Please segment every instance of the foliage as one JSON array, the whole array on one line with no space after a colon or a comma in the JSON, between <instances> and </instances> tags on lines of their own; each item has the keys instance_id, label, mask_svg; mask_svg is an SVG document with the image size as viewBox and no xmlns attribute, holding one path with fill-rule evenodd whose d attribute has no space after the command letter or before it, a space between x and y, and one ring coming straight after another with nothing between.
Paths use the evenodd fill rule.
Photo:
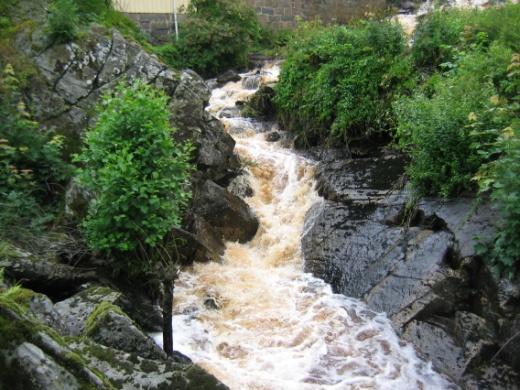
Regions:
<instances>
[{"instance_id":1,"label":"foliage","mask_svg":"<svg viewBox=\"0 0 520 390\"><path fill-rule=\"evenodd\" d=\"M414 35L414 42L412 50L412 55L415 65L421 68L432 68L449 66L459 51L472 45L489 46L494 42L499 42L504 46L514 51L520 50L520 31L517 24L520 19L520 4L508 4L501 7L493 7L483 11L452 9L434 11L423 17L418 26Z\"/></svg>"},{"instance_id":2,"label":"foliage","mask_svg":"<svg viewBox=\"0 0 520 390\"><path fill-rule=\"evenodd\" d=\"M101 24L109 28L117 28L125 37L135 39L143 45L148 47L148 43L143 34L134 22L114 8L112 0L53 0L50 7L50 11L48 19L48 27L50 36L55 42L65 43L74 40L78 35L82 27L87 26L93 22Z\"/></svg>"},{"instance_id":3,"label":"foliage","mask_svg":"<svg viewBox=\"0 0 520 390\"><path fill-rule=\"evenodd\" d=\"M9 236L12 232L13 227L26 226L36 228L46 223L52 218L52 214L44 208L55 201L62 189L63 184L70 174L70 167L62 158L61 154L62 138L48 133L43 133L38 130L38 124L32 121L22 99L19 82L12 67L8 64L3 70L0 80L0 115L3 119L0 123L0 236Z\"/></svg>"},{"instance_id":4,"label":"foliage","mask_svg":"<svg viewBox=\"0 0 520 390\"><path fill-rule=\"evenodd\" d=\"M54 0L49 9L48 26L50 38L55 42L66 43L75 39L78 33L79 15L78 8L74 0Z\"/></svg>"},{"instance_id":5,"label":"foliage","mask_svg":"<svg viewBox=\"0 0 520 390\"><path fill-rule=\"evenodd\" d=\"M372 22L361 23L352 27L324 27L314 23L304 23L296 33L296 39L291 42L287 59L283 64L280 81L276 88L277 95L275 100L283 127L307 138L317 138L321 140L332 137L339 138L348 143L354 140L367 138L389 129L393 122L391 106L395 94L410 87L411 73L410 63L404 55L405 45L403 33L400 27L389 22Z\"/></svg>"},{"instance_id":6,"label":"foliage","mask_svg":"<svg viewBox=\"0 0 520 390\"><path fill-rule=\"evenodd\" d=\"M412 182L420 194L450 196L472 189L471 179L483 162L482 156L470 147L472 143L470 122L473 115L479 115L483 112L490 98L498 93L497 79L505 77L511 52L500 46L495 46L489 51L475 51L461 57L456 67L442 77L436 79L431 97L426 96L423 91L419 91L409 98L401 98L395 107L399 122L397 134L401 146L411 154L412 163L408 171ZM489 122L490 118L482 113L481 121Z\"/></svg>"},{"instance_id":7,"label":"foliage","mask_svg":"<svg viewBox=\"0 0 520 390\"><path fill-rule=\"evenodd\" d=\"M490 191L492 200L502 216L501 226L497 233L493 247L486 254L496 271L513 276L520 261L520 244L518 240L520 236L520 54L514 54L509 65L507 78L503 83L504 92L501 99L494 95L487 106L486 114L493 119L487 123L476 117L472 125L473 130L471 134L475 140L472 146L486 161L481 167L475 178L479 185L481 192L486 193Z\"/></svg>"},{"instance_id":8,"label":"foliage","mask_svg":"<svg viewBox=\"0 0 520 390\"><path fill-rule=\"evenodd\" d=\"M256 12L241 0L192 0L188 9L186 18L181 28L179 41L168 44L158 48L158 54L173 67L180 68L190 68L207 77L213 76L229 68L247 66L249 48L252 43L260 41L263 35L263 31L257 19Z\"/></svg>"},{"instance_id":9,"label":"foliage","mask_svg":"<svg viewBox=\"0 0 520 390\"><path fill-rule=\"evenodd\" d=\"M183 209L191 196L187 188L190 170L189 160L191 148L189 144L176 144L171 136L174 130L170 127L166 95L138 80L132 86L119 85L113 94L106 94L98 110L98 120L96 126L88 131L85 141L86 145L78 160L85 165L80 172L80 179L85 186L96 194L96 199L91 203L88 216L83 225L90 246L94 249L108 252L117 255L133 251L142 262L135 268L149 270L153 265L153 259L146 258L154 248L160 245L171 228L180 223Z\"/></svg>"}]
</instances>

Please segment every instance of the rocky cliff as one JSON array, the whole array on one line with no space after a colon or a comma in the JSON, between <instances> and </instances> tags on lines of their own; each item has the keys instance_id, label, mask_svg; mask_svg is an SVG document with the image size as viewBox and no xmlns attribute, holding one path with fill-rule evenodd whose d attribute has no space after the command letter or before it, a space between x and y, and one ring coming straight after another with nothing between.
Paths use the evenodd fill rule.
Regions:
<instances>
[{"instance_id":1,"label":"rocky cliff","mask_svg":"<svg viewBox=\"0 0 520 390\"><path fill-rule=\"evenodd\" d=\"M362 299L375 310L387 313L399 334L406 340L412 342L423 357L432 361L436 369L467 389L512 389L518 387L518 354L519 342L514 336L519 331L518 324L519 284L495 278L475 252L476 241L491 237L497 217L495 212L488 204L469 198L448 201L439 199L414 199L404 185L403 176L404 158L389 152L375 158L343 160L329 151L317 170L318 191L326 199L312 208L307 216L305 232L302 243L306 270L332 284L336 292Z\"/></svg>"}]
</instances>

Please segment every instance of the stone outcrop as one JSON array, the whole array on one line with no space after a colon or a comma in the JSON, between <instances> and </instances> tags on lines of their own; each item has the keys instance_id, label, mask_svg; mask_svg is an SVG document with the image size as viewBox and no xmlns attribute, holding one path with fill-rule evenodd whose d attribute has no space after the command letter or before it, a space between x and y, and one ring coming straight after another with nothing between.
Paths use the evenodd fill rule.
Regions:
<instances>
[{"instance_id":1,"label":"stone outcrop","mask_svg":"<svg viewBox=\"0 0 520 390\"><path fill-rule=\"evenodd\" d=\"M139 330L126 315L114 306L103 313L98 313L99 317L91 325L89 332L80 337L69 336L66 340L47 324L36 319L32 308L20 303L23 294L18 298L9 299L2 297L0 301L0 342L0 388L17 390L28 389L44 390L57 389L77 390L86 388L99 389L117 389L156 388L177 389L226 390L226 386L184 357L167 358L151 339ZM66 323L67 319L62 317L62 322Z\"/></svg>"},{"instance_id":2,"label":"stone outcrop","mask_svg":"<svg viewBox=\"0 0 520 390\"><path fill-rule=\"evenodd\" d=\"M225 241L231 241L246 242L253 238L259 226L259 222L252 212L250 208L243 200L212 181L207 180L195 190L193 202L193 212L191 224L198 237L210 248L215 252L221 254L223 253Z\"/></svg>"},{"instance_id":3,"label":"stone outcrop","mask_svg":"<svg viewBox=\"0 0 520 390\"><path fill-rule=\"evenodd\" d=\"M365 300L373 310L386 312L403 338L413 343L421 355L432 362L435 368L466 388L482 388L488 383L493 383L494 388L515 388L518 377L510 367L518 363L506 350L518 350L513 341L498 353L499 349L514 332L515 320L511 310L516 295L514 288L500 287L475 253L476 236L483 240L493 236L496 213L487 203L478 203L473 199L442 200L438 199L414 199L404 185L403 174L404 161L401 156L388 153L376 158L342 160L339 154L331 153L317 168L317 189L326 200L312 207L307 216L302 243L306 270L332 284L336 292ZM490 361L496 352L498 357Z\"/></svg>"}]
</instances>

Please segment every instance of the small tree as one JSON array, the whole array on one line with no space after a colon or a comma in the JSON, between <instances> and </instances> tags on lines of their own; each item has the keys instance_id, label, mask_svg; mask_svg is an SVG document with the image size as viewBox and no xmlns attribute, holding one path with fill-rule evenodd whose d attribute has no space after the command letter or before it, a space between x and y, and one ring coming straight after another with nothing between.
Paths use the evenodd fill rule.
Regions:
<instances>
[{"instance_id":1,"label":"small tree","mask_svg":"<svg viewBox=\"0 0 520 390\"><path fill-rule=\"evenodd\" d=\"M177 273L175 242L170 233L173 227L180 224L183 211L190 197L190 193L187 189L191 167L189 161L192 145L175 143L172 137L174 129L170 127L166 95L141 81L128 86L123 83L117 86L114 93L106 94L98 110L98 120L96 126L87 132L85 147L78 159L84 165L79 174L82 184L97 195L91 203L88 215L83 223L88 242L93 249L103 251L113 256L117 264L135 276L153 272L160 275L164 289L164 349L169 354L173 353L171 320L174 279Z\"/></svg>"}]
</instances>

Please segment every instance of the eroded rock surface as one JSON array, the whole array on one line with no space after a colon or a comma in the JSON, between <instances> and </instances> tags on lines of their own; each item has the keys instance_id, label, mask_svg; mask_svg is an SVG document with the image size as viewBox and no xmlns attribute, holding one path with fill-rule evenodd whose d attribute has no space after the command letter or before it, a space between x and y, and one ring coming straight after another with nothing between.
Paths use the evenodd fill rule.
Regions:
<instances>
[{"instance_id":1,"label":"eroded rock surface","mask_svg":"<svg viewBox=\"0 0 520 390\"><path fill-rule=\"evenodd\" d=\"M317 189L326 200L312 207L307 216L302 243L305 261L305 270L331 283L336 292L365 300L373 310L386 312L403 338L413 343L423 357L432 361L435 368L466 388L482 388L491 382L496 389L517 388L517 374L510 368L518 363L513 356L518 345L510 342L491 363L491 358L514 332L517 326L512 313L517 304L514 285L502 286L490 274L475 253L476 236L482 241L493 237L497 214L487 203L478 203L473 199L442 200L438 199L422 199L414 201L404 185L403 175L404 159L400 156L387 153L379 157L344 160L337 153L321 162L317 170Z\"/></svg>"}]
</instances>

